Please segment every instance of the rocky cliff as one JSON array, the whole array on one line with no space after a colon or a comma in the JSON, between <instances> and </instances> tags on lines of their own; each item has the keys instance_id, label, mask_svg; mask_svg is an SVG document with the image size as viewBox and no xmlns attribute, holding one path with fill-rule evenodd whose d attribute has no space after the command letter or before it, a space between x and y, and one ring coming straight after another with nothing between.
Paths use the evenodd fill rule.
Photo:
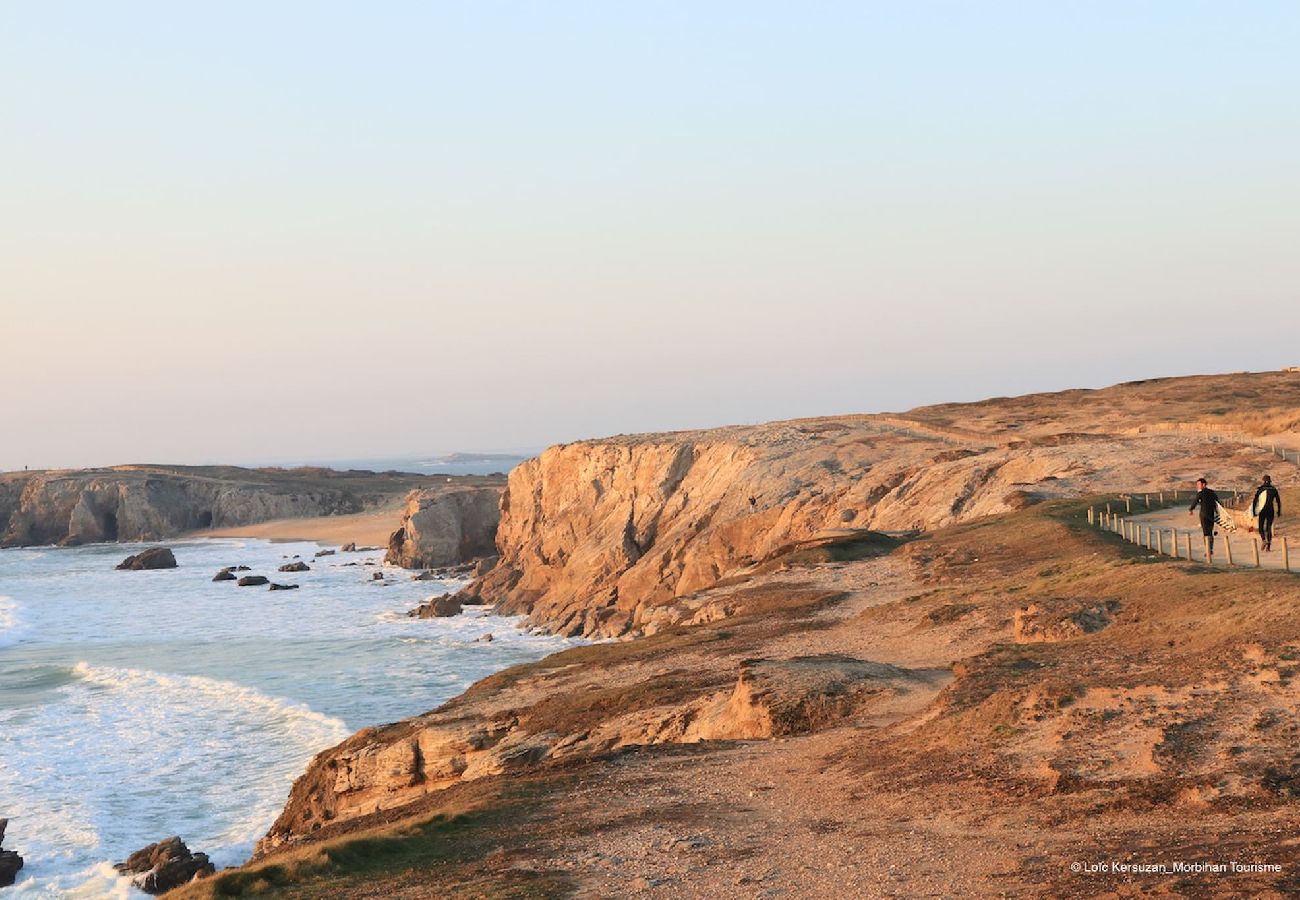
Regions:
<instances>
[{"instance_id":1,"label":"rocky cliff","mask_svg":"<svg viewBox=\"0 0 1300 900\"><path fill-rule=\"evenodd\" d=\"M499 505L504 483L478 486L455 486L441 485L413 491L408 495L400 526L391 536L385 562L409 568L426 568L452 565L495 554L495 536L500 516Z\"/></svg>"},{"instance_id":2,"label":"rocky cliff","mask_svg":"<svg viewBox=\"0 0 1300 900\"><path fill-rule=\"evenodd\" d=\"M71 544L105 541L148 541L171 537L193 530L243 525L272 519L340 515L395 505L408 490L431 482L426 477L396 473L343 472L321 469L246 469L231 467L122 466L103 469L0 473L0 546Z\"/></svg>"},{"instance_id":3,"label":"rocky cliff","mask_svg":"<svg viewBox=\"0 0 1300 900\"><path fill-rule=\"evenodd\" d=\"M1069 617L1114 611L1106 590L1115 574L1094 572L1106 538L1081 534L1040 502L1096 492L1166 490L1208 473L1219 487L1248 486L1277 459L1258 447L1189 432L1131 433L1123 429L1170 418L1168 396L1203 392L1201 379L1060 395L978 404L965 417L948 408L887 417L840 417L672 434L625 436L554 447L512 471L501 505L497 565L466 592L561 633L597 636L648 635L643 640L590 646L491 677L433 713L362 733L319 755L295 786L284 813L260 847L262 853L351 819L398 808L448 786L535 767L541 761L598 757L620 747L761 737L811 730L848 716L890 716L888 703L926 702L937 690L948 662L1004 642L1028 640L1024 616L1061 605L1054 592L1070 592ZM1279 403L1300 402L1300 378L1269 388ZM1066 558L1098 582L1081 589L1055 563ZM1232 390L1241 403L1253 402L1250 378L1241 375ZM1137 572L1129 585L1137 603L1149 583ZM1009 587L999 581L1014 571L1026 583ZM965 525L1007 511L1019 516ZM1295 480L1293 463L1273 470ZM833 564L809 573L807 559ZM1036 607L1029 587L1046 593ZM1042 633L1061 631L1054 619Z\"/></svg>"},{"instance_id":4,"label":"rocky cliff","mask_svg":"<svg viewBox=\"0 0 1300 900\"><path fill-rule=\"evenodd\" d=\"M745 575L791 546L854 531L913 532L1018 509L1043 500L1105 490L1153 490L1188 481L1207 465L1221 478L1251 478L1261 459L1194 435L1154 436L1052 431L1025 436L989 433L981 440L960 440L917 424L908 430L867 417L813 420L692 433L615 438L554 447L511 472L498 533L499 564L468 591L505 613L529 615L532 623L563 634L606 637L649 631L678 620L680 601L725 579Z\"/></svg>"}]
</instances>

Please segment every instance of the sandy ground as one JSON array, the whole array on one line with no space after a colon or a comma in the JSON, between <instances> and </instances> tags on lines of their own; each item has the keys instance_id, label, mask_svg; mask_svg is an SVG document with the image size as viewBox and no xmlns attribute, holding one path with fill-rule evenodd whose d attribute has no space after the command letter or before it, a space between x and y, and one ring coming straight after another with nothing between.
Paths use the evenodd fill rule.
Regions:
<instances>
[{"instance_id":1,"label":"sandy ground","mask_svg":"<svg viewBox=\"0 0 1300 900\"><path fill-rule=\"evenodd\" d=\"M386 546L390 536L400 523L402 510L399 505L391 508L357 514L307 518L282 519L242 526L193 532L188 537L250 537L274 540L310 540L323 544L336 546L354 542L360 546Z\"/></svg>"}]
</instances>

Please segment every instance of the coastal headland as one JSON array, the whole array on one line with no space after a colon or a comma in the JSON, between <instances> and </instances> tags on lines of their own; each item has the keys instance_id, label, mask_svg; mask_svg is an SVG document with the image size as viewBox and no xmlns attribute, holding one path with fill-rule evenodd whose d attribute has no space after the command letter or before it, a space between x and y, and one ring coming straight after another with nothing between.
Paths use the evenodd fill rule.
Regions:
<instances>
[{"instance_id":1,"label":"coastal headland","mask_svg":"<svg viewBox=\"0 0 1300 900\"><path fill-rule=\"evenodd\" d=\"M896 415L832 417L669 434L623 436L556 446L513 470L500 501L495 564L460 594L558 633L609 639L497 673L426 715L362 731L314 758L251 863L180 890L178 896L626 896L1054 895L1214 892L1197 872L1225 866L1220 893L1283 897L1300 888L1287 837L1297 829L1300 581L1286 571L1215 568L1157 555L1088 525L1087 508L1136 494L1184 491L1202 474L1217 488L1249 490L1269 471L1292 507L1300 472L1273 448L1298 445L1300 374L1262 373L1170 379L918 409Z\"/></svg>"}]
</instances>

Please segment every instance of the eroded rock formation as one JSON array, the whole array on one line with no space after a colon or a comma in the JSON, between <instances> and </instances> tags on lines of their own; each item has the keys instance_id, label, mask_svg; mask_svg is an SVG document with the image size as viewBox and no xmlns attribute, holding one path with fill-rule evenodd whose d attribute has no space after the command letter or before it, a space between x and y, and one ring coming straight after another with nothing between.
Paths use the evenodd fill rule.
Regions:
<instances>
[{"instance_id":1,"label":"eroded rock formation","mask_svg":"<svg viewBox=\"0 0 1300 900\"><path fill-rule=\"evenodd\" d=\"M428 568L466 563L476 558L495 555L495 536L500 515L499 506L501 488L493 486L453 488L439 486L410 492L400 527L391 536L385 562L408 568Z\"/></svg>"},{"instance_id":2,"label":"eroded rock formation","mask_svg":"<svg viewBox=\"0 0 1300 900\"><path fill-rule=\"evenodd\" d=\"M205 853L192 853L179 836L173 836L132 853L125 862L114 866L119 874L132 876L132 884L148 894L161 894L194 880L214 874L215 868Z\"/></svg>"}]
</instances>

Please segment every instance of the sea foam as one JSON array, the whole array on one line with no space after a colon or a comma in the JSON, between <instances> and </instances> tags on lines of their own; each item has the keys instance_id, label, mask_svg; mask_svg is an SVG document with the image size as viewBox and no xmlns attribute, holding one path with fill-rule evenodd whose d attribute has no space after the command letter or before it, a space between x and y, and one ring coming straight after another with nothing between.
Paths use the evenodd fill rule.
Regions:
<instances>
[{"instance_id":1,"label":"sea foam","mask_svg":"<svg viewBox=\"0 0 1300 900\"><path fill-rule=\"evenodd\" d=\"M147 844L176 833L220 866L241 863L280 811L291 785L313 756L363 726L398 720L433 708L485 675L572 644L563 638L532 636L518 629L519 619L493 616L475 606L450 619L413 620L404 613L446 585L390 577L382 590L372 585L372 567L347 567L335 557L321 557L294 578L302 590L270 593L211 581L211 572L237 562L267 575L295 556L311 560L317 544L222 539L172 542L179 568L145 573L120 572L113 567L133 545L94 545L40 551L0 550L0 788L0 814L11 818L5 844L20 850L26 861L15 895L45 897L124 896L123 883L108 865Z\"/></svg>"}]
</instances>

